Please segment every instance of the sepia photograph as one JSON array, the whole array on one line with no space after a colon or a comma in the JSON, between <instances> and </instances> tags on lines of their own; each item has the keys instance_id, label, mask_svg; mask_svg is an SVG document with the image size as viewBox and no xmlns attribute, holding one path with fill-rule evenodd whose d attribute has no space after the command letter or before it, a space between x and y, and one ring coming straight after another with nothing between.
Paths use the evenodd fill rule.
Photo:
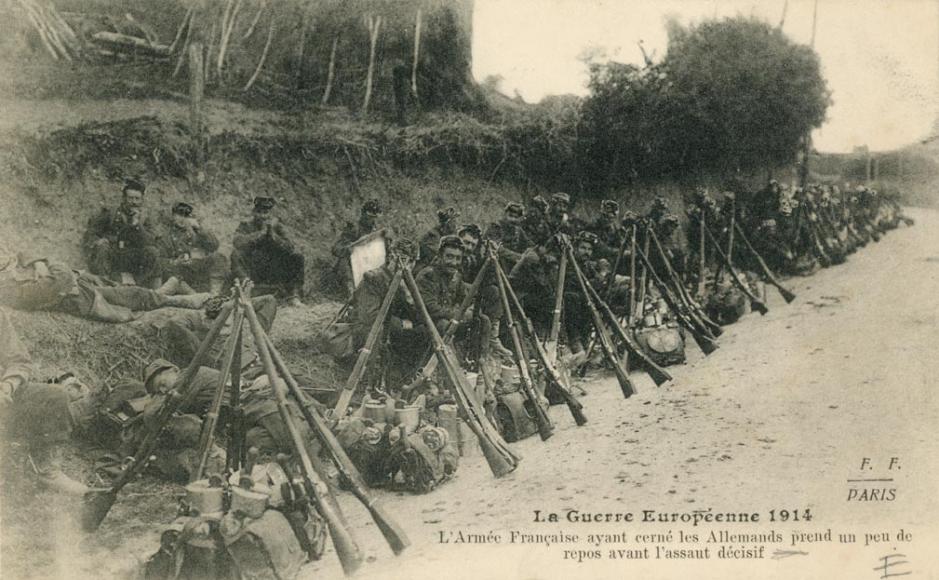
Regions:
<instances>
[{"instance_id":1,"label":"sepia photograph","mask_svg":"<svg viewBox=\"0 0 939 580\"><path fill-rule=\"evenodd\" d=\"M0 577L6 580L410 580L726 579L830 580L939 579L939 199L939 0L3 0L0 13Z\"/></svg>"}]
</instances>

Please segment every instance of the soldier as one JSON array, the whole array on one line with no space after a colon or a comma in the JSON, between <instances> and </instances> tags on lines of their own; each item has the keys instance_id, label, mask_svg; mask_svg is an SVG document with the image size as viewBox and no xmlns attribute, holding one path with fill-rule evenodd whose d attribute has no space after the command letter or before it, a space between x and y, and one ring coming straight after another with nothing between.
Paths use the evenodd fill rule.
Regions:
<instances>
[{"instance_id":1,"label":"soldier","mask_svg":"<svg viewBox=\"0 0 939 580\"><path fill-rule=\"evenodd\" d=\"M172 209L171 223L167 226L161 239L161 258L164 277L168 279L161 289L163 293L172 294L174 281L187 293L194 289L201 291L207 290L214 295L220 293L229 272L228 258L218 251L219 245L217 237L203 227L193 215L193 206L185 202L177 202Z\"/></svg>"},{"instance_id":2,"label":"soldier","mask_svg":"<svg viewBox=\"0 0 939 580\"><path fill-rule=\"evenodd\" d=\"M369 373L366 379L367 383L374 387L378 386L383 377L387 388L398 389L417 369L416 365L421 364L421 355L426 349L427 341L423 327L417 323L418 318L403 282L391 304L383 329L383 335L376 344L377 361L369 365ZM410 239L402 238L393 243L389 257L383 266L364 273L362 281L356 289L353 298L353 341L356 351L362 348L388 292L393 277L399 267L413 268L418 249Z\"/></svg>"},{"instance_id":3,"label":"soldier","mask_svg":"<svg viewBox=\"0 0 939 580\"><path fill-rule=\"evenodd\" d=\"M449 207L445 209L437 211L438 225L433 228L420 239L419 256L415 270L420 271L434 260L440 240L443 236L456 234L456 219L460 216L460 212L454 207Z\"/></svg>"},{"instance_id":4,"label":"soldier","mask_svg":"<svg viewBox=\"0 0 939 580\"><path fill-rule=\"evenodd\" d=\"M70 411L69 396L63 385L30 382L31 366L30 356L22 344L5 310L0 308L0 435L4 446L16 441L25 445L29 465L42 483L50 488L70 495L81 496L89 491L88 487L63 473L61 467L62 446L67 440L74 426L73 415Z\"/></svg>"},{"instance_id":5,"label":"soldier","mask_svg":"<svg viewBox=\"0 0 939 580\"><path fill-rule=\"evenodd\" d=\"M184 296L167 296L152 290L135 286L119 286L92 274L72 269L63 264L38 256L29 256L21 251L15 259L10 259L11 254L0 249L0 256L8 256L0 266L0 304L25 311L59 311L81 317L104 322L127 322L138 318L137 312L153 310L164 307L200 308L209 295L204 293Z\"/></svg>"},{"instance_id":6,"label":"soldier","mask_svg":"<svg viewBox=\"0 0 939 580\"><path fill-rule=\"evenodd\" d=\"M481 317L485 317L486 321L489 353L510 361L512 360L512 353L503 344L500 337L502 316L503 312L494 273L490 270L486 275L479 288L476 299ZM458 235L463 245L463 255L462 270L464 283L470 284L474 282L487 257L482 242L481 228L474 224L467 224L460 228ZM506 268L507 272L512 270Z\"/></svg>"},{"instance_id":7,"label":"soldier","mask_svg":"<svg viewBox=\"0 0 939 580\"><path fill-rule=\"evenodd\" d=\"M509 202L504 209L504 214L501 220L491 225L486 233L486 237L490 240L500 244L499 251L500 260L508 271L520 260L523 253L533 244L522 224L524 219L524 208L519 202Z\"/></svg>"},{"instance_id":8,"label":"soldier","mask_svg":"<svg viewBox=\"0 0 939 580\"><path fill-rule=\"evenodd\" d=\"M470 318L472 310L460 311L460 306L466 294L467 284L463 282L462 270L463 248L461 240L456 236L445 236L441 239L438 249L438 260L418 274L416 281L428 311L439 331L445 332L450 323L460 323Z\"/></svg>"},{"instance_id":9,"label":"soldier","mask_svg":"<svg viewBox=\"0 0 939 580\"><path fill-rule=\"evenodd\" d=\"M548 215L548 226L553 234L563 233L572 237L575 233L575 229L570 217L569 212L571 205L571 198L567 193L561 192L552 194L550 211Z\"/></svg>"},{"instance_id":10,"label":"soldier","mask_svg":"<svg viewBox=\"0 0 939 580\"><path fill-rule=\"evenodd\" d=\"M555 238L549 237L545 243L534 246L525 251L519 261L509 274L509 279L526 313L532 321L540 335L545 336L551 325L555 291L558 273L558 260L561 250ZM571 280L573 275L569 269L566 280Z\"/></svg>"},{"instance_id":11,"label":"soldier","mask_svg":"<svg viewBox=\"0 0 939 580\"><path fill-rule=\"evenodd\" d=\"M231 263L234 276L243 279L251 279L260 291L286 297L290 306L302 305L300 298L304 282L304 258L290 238L287 228L272 213L276 201L270 197L255 197L252 219L240 223L234 234Z\"/></svg>"},{"instance_id":12,"label":"soldier","mask_svg":"<svg viewBox=\"0 0 939 580\"><path fill-rule=\"evenodd\" d=\"M332 254L337 258L333 269L332 276L326 281L326 285L335 289L340 289L351 294L352 290L352 276L350 260L352 245L363 237L374 232L379 229L378 221L383 212L380 202L375 199L370 199L364 203L360 211L360 216L357 222L347 222L344 226L338 239L332 249Z\"/></svg>"},{"instance_id":13,"label":"soldier","mask_svg":"<svg viewBox=\"0 0 939 580\"><path fill-rule=\"evenodd\" d=\"M135 284L156 289L162 284L159 270L158 255L153 229L143 210L144 184L137 180L127 180L122 191L122 202L116 210L105 208L89 220L82 242L83 253L92 273L120 281L125 284Z\"/></svg>"},{"instance_id":14,"label":"soldier","mask_svg":"<svg viewBox=\"0 0 939 580\"><path fill-rule=\"evenodd\" d=\"M597 258L604 258L615 261L622 243L626 235L626 231L619 219L619 205L616 201L607 199L602 201L599 216L585 228L597 236L597 241L594 248L594 252Z\"/></svg>"},{"instance_id":15,"label":"soldier","mask_svg":"<svg viewBox=\"0 0 939 580\"><path fill-rule=\"evenodd\" d=\"M182 312L168 320L161 330L161 337L164 341L168 359L176 365L184 367L188 365L211 328L212 324L230 297L222 295L215 295L207 300L201 309ZM273 295L252 296L251 302L263 329L269 334L277 312L277 300ZM242 342L242 365L248 364L254 356L253 336L245 332ZM217 368L221 360L224 340L218 340L213 346L209 356L209 366ZM230 334L231 318L222 331L222 337Z\"/></svg>"},{"instance_id":16,"label":"soldier","mask_svg":"<svg viewBox=\"0 0 939 580\"><path fill-rule=\"evenodd\" d=\"M536 195L530 200L528 208L524 215L522 226L531 241L532 245L541 245L547 243L552 233L547 221L548 217L549 205L547 201L540 195Z\"/></svg>"}]
</instances>

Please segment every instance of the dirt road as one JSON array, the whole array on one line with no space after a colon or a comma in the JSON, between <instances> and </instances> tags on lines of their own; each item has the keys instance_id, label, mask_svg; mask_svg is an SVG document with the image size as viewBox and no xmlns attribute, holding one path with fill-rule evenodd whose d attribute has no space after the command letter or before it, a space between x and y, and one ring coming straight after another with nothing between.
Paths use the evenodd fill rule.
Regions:
<instances>
[{"instance_id":1,"label":"dirt road","mask_svg":"<svg viewBox=\"0 0 939 580\"><path fill-rule=\"evenodd\" d=\"M717 352L706 358L689 342L690 363L674 370L675 381L658 388L642 376L639 395L625 401L612 378L598 378L584 385L590 394L583 399L590 423L578 429L563 406L550 409L557 433L544 444L536 436L516 445L525 457L516 473L493 480L481 456L466 459L456 479L428 496L386 497L387 502L409 533L414 546L400 558L392 557L362 510L346 497L343 506L354 525L367 527L358 535L371 560L362 569L367 578L459 578L682 577L877 578L878 559L897 550L905 554L915 578L939 575L934 547L939 511L937 476L939 402L934 395L939 369L939 213L915 211L916 227L897 230L851 257L848 263L790 282L799 298L789 306L773 294L767 316L752 314L726 330ZM655 559L654 544L637 542L636 534L685 531L703 536L723 528L734 533L777 531L782 543L767 545L762 559L721 559L713 556L721 544L711 544L710 560ZM637 521L604 526L567 521L567 511L633 513L639 521L643 510L688 513L701 509L716 512L759 512L760 524L650 524ZM604 559L581 562L564 558L564 549L590 551L586 535L597 532L626 533L627 543L599 546ZM510 543L511 532L579 535L578 544L556 545ZM848 501L849 489L895 489L893 501ZM651 547L650 560L611 561L609 548L635 549ZM768 522L769 510L811 511L812 521ZM791 533L830 531L833 542L792 545ZM322 565L310 566L306 578L339 575L333 554ZM500 543L460 544L458 531L487 537L500 536ZM534 510L559 513L559 523L534 523ZM888 532L888 541L864 546L867 532ZM858 544L838 544L838 532L856 533ZM900 527L913 535L910 544L895 541ZM894 479L891 482L847 482L848 479ZM807 552L786 557L775 550ZM733 546L750 548L753 542L737 541ZM695 547L672 543L670 549ZM890 457L900 458L890 470Z\"/></svg>"}]
</instances>

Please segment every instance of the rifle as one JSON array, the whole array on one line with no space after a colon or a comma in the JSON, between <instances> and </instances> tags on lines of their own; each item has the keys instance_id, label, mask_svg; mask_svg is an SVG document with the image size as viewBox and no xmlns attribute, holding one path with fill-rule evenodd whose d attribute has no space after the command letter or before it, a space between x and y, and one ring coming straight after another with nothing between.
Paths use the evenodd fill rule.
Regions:
<instances>
[{"instance_id":1,"label":"rifle","mask_svg":"<svg viewBox=\"0 0 939 580\"><path fill-rule=\"evenodd\" d=\"M243 322L238 327L237 339L234 351L234 355L231 365L231 378L230 405L231 409L228 434L229 440L226 455L226 471L231 472L238 471L244 462L245 454L245 417L241 402L241 383L243 336ZM235 285L240 282L236 278Z\"/></svg>"},{"instance_id":2,"label":"rifle","mask_svg":"<svg viewBox=\"0 0 939 580\"><path fill-rule=\"evenodd\" d=\"M498 274L501 278L508 295L525 326L525 330L530 343L534 346L538 361L545 370L547 388L553 389L566 403L577 425L581 426L586 423L587 419L582 410L583 406L564 385L562 377L548 357L548 353L539 341L532 322L525 312L504 271L498 266Z\"/></svg>"},{"instance_id":3,"label":"rifle","mask_svg":"<svg viewBox=\"0 0 939 580\"><path fill-rule=\"evenodd\" d=\"M710 337L715 338L723 333L723 329L706 315L701 307L690 295L671 265L670 260L659 240L653 228L648 227L649 234L664 265L675 290L675 294L686 310L691 320L697 324L701 331Z\"/></svg>"},{"instance_id":4,"label":"rifle","mask_svg":"<svg viewBox=\"0 0 939 580\"><path fill-rule=\"evenodd\" d=\"M485 260L474 280L467 292L460 306L460 311L463 312L472 304L475 299L489 266L489 261ZM431 349L427 363L418 371L416 379L410 384L406 386L403 390L408 392L420 385L424 380L432 375L437 368L438 360ZM450 323L441 339L447 344L458 329L458 325Z\"/></svg>"},{"instance_id":5,"label":"rifle","mask_svg":"<svg viewBox=\"0 0 939 580\"><path fill-rule=\"evenodd\" d=\"M400 267L393 276L387 292L383 299L377 316L373 323L363 347L360 351L351 373L346 382L333 411L333 416L338 419L344 416L353 395L365 371L372 351L382 331L386 317L400 285L402 276Z\"/></svg>"},{"instance_id":6,"label":"rifle","mask_svg":"<svg viewBox=\"0 0 939 580\"><path fill-rule=\"evenodd\" d=\"M545 441L551 437L554 428L545 410L540 403L538 394L535 389L532 381L528 358L522 346L519 330L515 323L506 289L506 285L501 275L501 267L498 263L494 263L499 293L504 315L512 341L514 358L519 372L523 391L532 404L541 439ZM491 260L498 259L491 244L489 250Z\"/></svg>"},{"instance_id":7,"label":"rifle","mask_svg":"<svg viewBox=\"0 0 939 580\"><path fill-rule=\"evenodd\" d=\"M190 474L190 484L202 478L215 438L215 433L222 405L225 385L232 370L235 356L235 350L239 347L244 317L243 309L236 303L234 308L233 321L230 334L225 343L221 363L221 369L217 379L214 396L202 426L199 449L199 462L196 469ZM240 365L234 374L240 376Z\"/></svg>"},{"instance_id":8,"label":"rifle","mask_svg":"<svg viewBox=\"0 0 939 580\"><path fill-rule=\"evenodd\" d=\"M564 288L566 283L567 259L566 252L562 252L559 260L558 271L558 276L555 294L554 309L552 315L552 322L549 337L544 346L552 366L557 360L558 343L563 305Z\"/></svg>"},{"instance_id":9,"label":"rifle","mask_svg":"<svg viewBox=\"0 0 939 580\"><path fill-rule=\"evenodd\" d=\"M194 399L196 392L191 386L192 381L203 362L207 359L210 348L215 342L233 310L233 303L228 303L223 307L187 368L177 378L157 414L151 428L147 431L130 462L110 488L92 490L83 495L80 524L84 531L93 531L97 529L113 505L120 490L130 482L143 469L157 445L159 438L166 426L168 421L177 410Z\"/></svg>"},{"instance_id":10,"label":"rifle","mask_svg":"<svg viewBox=\"0 0 939 580\"><path fill-rule=\"evenodd\" d=\"M565 249L568 254L568 259L573 268L590 314L600 343L608 362L612 367L625 399L628 398L636 392L621 361L618 356L608 330L598 312L588 289L589 282L584 276L577 262L570 243L565 240Z\"/></svg>"},{"instance_id":11,"label":"rifle","mask_svg":"<svg viewBox=\"0 0 939 580\"><path fill-rule=\"evenodd\" d=\"M748 286L744 282L740 280L738 275L728 257L720 246L716 241L714 235L707 227L706 231L719 256L727 269L733 282L747 297L750 301L753 308L757 310L761 315L765 315L768 311L767 307L759 298L754 295Z\"/></svg>"},{"instance_id":12,"label":"rifle","mask_svg":"<svg viewBox=\"0 0 939 580\"><path fill-rule=\"evenodd\" d=\"M264 337L276 368L283 378L309 426L331 458L340 474L349 485L353 494L369 512L373 520L395 554L399 554L409 546L410 542L405 532L387 513L377 499L369 495L368 488L357 469L348 456L313 402L302 390L290 371L269 335L265 333Z\"/></svg>"},{"instance_id":13,"label":"rifle","mask_svg":"<svg viewBox=\"0 0 939 580\"><path fill-rule=\"evenodd\" d=\"M714 339L698 328L690 317L682 310L681 306L672 295L669 289L654 270L648 257L644 251L638 249L638 254L644 266L644 272L648 272L653 282L658 289L661 295L675 315L680 324L689 332L704 354L709 355L719 348Z\"/></svg>"},{"instance_id":14,"label":"rifle","mask_svg":"<svg viewBox=\"0 0 939 580\"><path fill-rule=\"evenodd\" d=\"M613 327L629 353L639 358L642 368L648 373L655 383L658 386L672 379L671 375L654 362L639 346L622 326L618 321L615 315L607 303L601 299L597 292L592 286L588 285L587 287L596 303L600 306L602 313L606 315L608 323Z\"/></svg>"},{"instance_id":15,"label":"rifle","mask_svg":"<svg viewBox=\"0 0 939 580\"><path fill-rule=\"evenodd\" d=\"M762 257L752 245L746 236L744 231L739 224L735 224L738 235L741 240L754 257L763 272L764 280L776 287L786 302L790 303L795 299L796 295L781 284L775 276Z\"/></svg>"},{"instance_id":16,"label":"rifle","mask_svg":"<svg viewBox=\"0 0 939 580\"><path fill-rule=\"evenodd\" d=\"M434 347L435 353L449 380L455 400L465 418L467 424L477 437L482 451L495 477L500 477L515 470L521 458L510 450L505 442L489 421L484 412L479 409L466 378L459 366L453 353L448 347L439 333L427 309L415 280L409 270L404 270L404 281L411 293Z\"/></svg>"},{"instance_id":17,"label":"rifle","mask_svg":"<svg viewBox=\"0 0 939 580\"><path fill-rule=\"evenodd\" d=\"M277 374L265 335L252 305L242 288L238 288L238 293L254 338L256 348L269 381L279 414L289 435L295 453L301 467L304 487L316 510L325 521L328 528L332 542L345 574L350 576L360 567L363 557L357 542L348 528L335 501L327 485L316 471L301 435L288 406L285 389Z\"/></svg>"},{"instance_id":18,"label":"rifle","mask_svg":"<svg viewBox=\"0 0 939 580\"><path fill-rule=\"evenodd\" d=\"M698 298L703 299L705 295L707 282L706 277L707 267L705 235L704 229L706 226L706 208L702 205L699 209L700 213L699 222L699 277L697 287L697 294Z\"/></svg>"}]
</instances>

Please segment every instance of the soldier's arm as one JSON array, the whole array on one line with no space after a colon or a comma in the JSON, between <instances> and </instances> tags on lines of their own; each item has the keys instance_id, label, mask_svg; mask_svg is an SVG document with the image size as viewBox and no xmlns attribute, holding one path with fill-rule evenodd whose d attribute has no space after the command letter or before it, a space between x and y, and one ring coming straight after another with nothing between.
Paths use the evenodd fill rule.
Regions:
<instances>
[{"instance_id":1,"label":"soldier's arm","mask_svg":"<svg viewBox=\"0 0 939 580\"><path fill-rule=\"evenodd\" d=\"M427 269L418 274L417 283L426 307L432 319L437 320L441 319L454 320L459 320L462 313L458 311L458 306L454 307L448 307L444 302L441 295L442 291L436 281L431 275L432 269Z\"/></svg>"},{"instance_id":2,"label":"soldier's arm","mask_svg":"<svg viewBox=\"0 0 939 580\"><path fill-rule=\"evenodd\" d=\"M350 255L350 244L356 241L355 229L353 224L347 223L344 227L337 241L332 248L332 253L335 257L340 258Z\"/></svg>"},{"instance_id":3,"label":"soldier's arm","mask_svg":"<svg viewBox=\"0 0 939 580\"><path fill-rule=\"evenodd\" d=\"M290 240L286 227L283 224L279 223L272 228L272 239L277 246L286 251L295 251L295 246L292 240Z\"/></svg>"},{"instance_id":4,"label":"soldier's arm","mask_svg":"<svg viewBox=\"0 0 939 580\"><path fill-rule=\"evenodd\" d=\"M18 336L5 310L0 309L0 383L9 385L13 391L27 381L31 373L31 360L28 352L20 341Z\"/></svg>"},{"instance_id":5,"label":"soldier's arm","mask_svg":"<svg viewBox=\"0 0 939 580\"><path fill-rule=\"evenodd\" d=\"M208 252L214 252L218 250L219 246L219 242L217 236L210 231L203 228L201 224L193 228L194 236L194 245L199 248Z\"/></svg>"},{"instance_id":6,"label":"soldier's arm","mask_svg":"<svg viewBox=\"0 0 939 580\"><path fill-rule=\"evenodd\" d=\"M114 234L111 231L111 218L110 211L106 208L102 208L98 213L94 215L88 220L88 224L82 240L82 245L86 250L92 246L96 242L101 239L107 239Z\"/></svg>"}]
</instances>

